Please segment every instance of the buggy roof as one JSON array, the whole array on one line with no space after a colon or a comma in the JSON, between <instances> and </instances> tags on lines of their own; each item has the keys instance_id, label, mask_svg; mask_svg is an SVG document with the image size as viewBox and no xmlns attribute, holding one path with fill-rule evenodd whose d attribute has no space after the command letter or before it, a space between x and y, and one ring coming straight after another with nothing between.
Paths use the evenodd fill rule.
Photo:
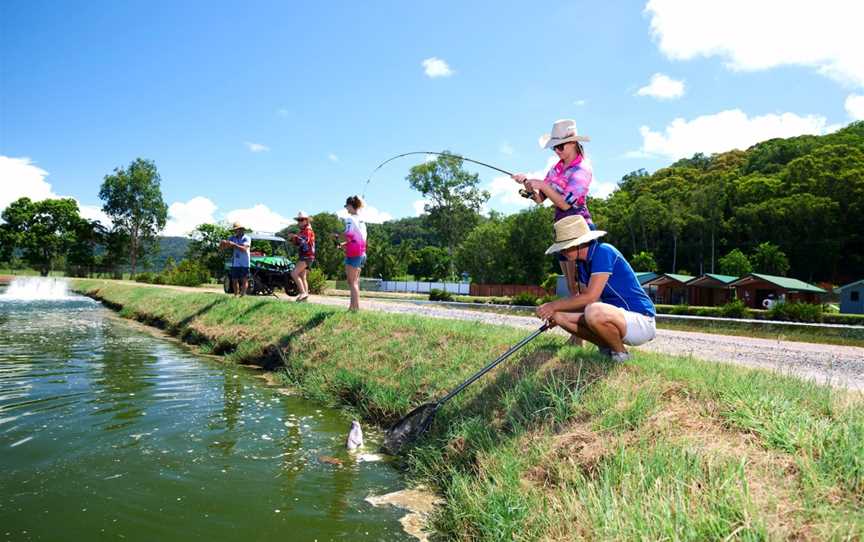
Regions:
<instances>
[{"instance_id":1,"label":"buggy roof","mask_svg":"<svg viewBox=\"0 0 864 542\"><path fill-rule=\"evenodd\" d=\"M281 242L288 242L283 238L278 236L272 233L262 232L253 232L249 234L249 235L252 240L263 240Z\"/></svg>"}]
</instances>

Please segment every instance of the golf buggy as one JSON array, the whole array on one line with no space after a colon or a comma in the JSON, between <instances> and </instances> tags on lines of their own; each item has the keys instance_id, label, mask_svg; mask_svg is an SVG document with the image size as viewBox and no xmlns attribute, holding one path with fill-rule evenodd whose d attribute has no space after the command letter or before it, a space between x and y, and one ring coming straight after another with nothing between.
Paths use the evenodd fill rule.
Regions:
<instances>
[{"instance_id":1,"label":"golf buggy","mask_svg":"<svg viewBox=\"0 0 864 542\"><path fill-rule=\"evenodd\" d=\"M287 295L294 296L299 292L290 274L296 265L288 258L288 244L285 239L276 235L257 232L248 234L252 241L252 245L250 253L250 272L247 293L251 295L273 295L275 289L284 289ZM231 263L230 257L225 263L225 276L223 280L223 285L225 293L233 293L232 285L229 274Z\"/></svg>"}]
</instances>

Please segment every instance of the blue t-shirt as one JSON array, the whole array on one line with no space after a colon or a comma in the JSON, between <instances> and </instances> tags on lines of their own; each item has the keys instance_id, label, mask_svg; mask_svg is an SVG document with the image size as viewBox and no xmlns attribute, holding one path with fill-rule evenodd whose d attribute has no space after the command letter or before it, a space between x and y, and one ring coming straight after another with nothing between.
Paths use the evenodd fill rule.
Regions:
<instances>
[{"instance_id":1,"label":"blue t-shirt","mask_svg":"<svg viewBox=\"0 0 864 542\"><path fill-rule=\"evenodd\" d=\"M237 248L233 248L232 267L250 267L250 255L248 251L244 251ZM251 246L251 238L245 234L241 236L233 236L229 237L229 241L247 246L247 247Z\"/></svg>"},{"instance_id":2,"label":"blue t-shirt","mask_svg":"<svg viewBox=\"0 0 864 542\"><path fill-rule=\"evenodd\" d=\"M591 242L588 252L587 261L577 261L578 280L584 284L588 284L591 275L604 273L610 275L600 297L600 301L630 311L654 317L656 313L654 305L642 288L635 274L630 265L617 248L608 243Z\"/></svg>"}]
</instances>

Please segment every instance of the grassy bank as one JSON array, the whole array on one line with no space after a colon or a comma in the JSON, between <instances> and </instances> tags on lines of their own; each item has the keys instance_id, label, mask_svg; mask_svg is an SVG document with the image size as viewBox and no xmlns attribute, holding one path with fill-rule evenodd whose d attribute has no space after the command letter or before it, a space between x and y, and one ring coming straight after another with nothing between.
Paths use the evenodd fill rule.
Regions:
<instances>
[{"instance_id":1,"label":"grassy bank","mask_svg":"<svg viewBox=\"0 0 864 542\"><path fill-rule=\"evenodd\" d=\"M854 539L864 537L864 423L860 397L778 375L692 360L638 354L632 363L614 367L588 351L565 346L562 339L549 335L535 340L522 353L468 389L439 413L430 435L404 457L409 477L432 484L447 498L433 525L448 537L474 540L647 539L713 540L804 539ZM75 287L120 308L122 315L160 326L211 353L223 354L232 361L260 363L278 369L285 379L319 400L348 404L368 420L386 425L414 406L443 393L525 335L510 328L369 312L354 314L328 307L284 303L264 298L243 299L81 279Z\"/></svg>"}]
</instances>

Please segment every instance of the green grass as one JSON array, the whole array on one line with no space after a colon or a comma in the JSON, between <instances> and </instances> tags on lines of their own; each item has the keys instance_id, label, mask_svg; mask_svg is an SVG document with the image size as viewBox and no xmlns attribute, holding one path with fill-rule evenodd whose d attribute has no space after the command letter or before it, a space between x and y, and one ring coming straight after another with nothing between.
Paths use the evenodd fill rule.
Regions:
<instances>
[{"instance_id":1,"label":"green grass","mask_svg":"<svg viewBox=\"0 0 864 542\"><path fill-rule=\"evenodd\" d=\"M470 540L709 540L858 539L864 537L864 419L861 396L768 372L639 352L631 363L614 367L591 351L564 345L563 340L552 335L539 337L521 353L466 390L440 411L430 433L401 460L409 479L433 485L447 500L434 517L434 527L447 538ZM328 307L284 303L265 298L238 298L82 279L75 286L114 305L125 316L161 326L208 352L222 354L233 361L269 365L312 398L349 406L368 421L386 425L417 405L439 396L524 336L524 332L504 327L376 313L350 313Z\"/></svg>"}]
</instances>

